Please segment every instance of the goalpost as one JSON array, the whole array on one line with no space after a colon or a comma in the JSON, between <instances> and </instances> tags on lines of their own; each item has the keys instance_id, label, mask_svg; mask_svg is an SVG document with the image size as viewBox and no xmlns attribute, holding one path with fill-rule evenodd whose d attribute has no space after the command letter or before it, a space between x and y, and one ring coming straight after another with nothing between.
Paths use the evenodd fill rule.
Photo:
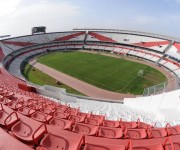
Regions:
<instances>
[{"instance_id":1,"label":"goalpost","mask_svg":"<svg viewBox=\"0 0 180 150\"><path fill-rule=\"evenodd\" d=\"M137 76L141 76L140 77L144 75L144 70L139 70Z\"/></svg>"}]
</instances>

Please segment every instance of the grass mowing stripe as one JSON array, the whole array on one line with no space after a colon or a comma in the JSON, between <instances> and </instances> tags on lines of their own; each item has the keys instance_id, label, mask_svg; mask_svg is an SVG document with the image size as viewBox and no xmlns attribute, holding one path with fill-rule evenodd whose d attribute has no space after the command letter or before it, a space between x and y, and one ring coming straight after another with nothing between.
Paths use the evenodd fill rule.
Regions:
<instances>
[{"instance_id":1,"label":"grass mowing stripe","mask_svg":"<svg viewBox=\"0 0 180 150\"><path fill-rule=\"evenodd\" d=\"M85 96L85 95L68 86L64 84L59 84L61 85L56 84L56 80L48 75L44 73L37 69L32 69L34 68L30 65L28 63L25 67L24 71L23 72L23 73L27 80L33 83L40 85L50 85L55 86L57 87L66 89L66 92L69 93L78 95Z\"/></svg>"},{"instance_id":2,"label":"grass mowing stripe","mask_svg":"<svg viewBox=\"0 0 180 150\"><path fill-rule=\"evenodd\" d=\"M132 83L140 76L137 75L130 83L121 90L119 91L122 92L126 89L131 85L132 85ZM145 67L146 68L142 71L145 71L148 67L149 66ZM132 89L131 87L128 91ZM134 83L134 85L135 85L135 84Z\"/></svg>"},{"instance_id":3,"label":"grass mowing stripe","mask_svg":"<svg viewBox=\"0 0 180 150\"><path fill-rule=\"evenodd\" d=\"M142 94L145 87L146 88L155 85L161 82L165 82L167 80L165 76L161 72L157 70L146 65L135 62L132 62L124 59L101 55L102 54L96 54L80 52L63 52L57 53L58 52L46 55L39 58L38 61L50 67L69 75L100 88L116 92L122 90L123 93ZM143 70L147 68L144 72L143 78L137 78L137 73L138 75L139 70Z\"/></svg>"},{"instance_id":4,"label":"grass mowing stripe","mask_svg":"<svg viewBox=\"0 0 180 150\"><path fill-rule=\"evenodd\" d=\"M83 79L87 79L86 80L101 86L101 87L108 88L114 90L116 89L112 89L114 88L108 86L105 84L103 84L97 81L89 79L90 78L83 77ZM74 74L72 73L71 73L72 75ZM79 79L80 79L80 78L79 77ZM82 78L81 77L81 79L82 79Z\"/></svg>"}]
</instances>

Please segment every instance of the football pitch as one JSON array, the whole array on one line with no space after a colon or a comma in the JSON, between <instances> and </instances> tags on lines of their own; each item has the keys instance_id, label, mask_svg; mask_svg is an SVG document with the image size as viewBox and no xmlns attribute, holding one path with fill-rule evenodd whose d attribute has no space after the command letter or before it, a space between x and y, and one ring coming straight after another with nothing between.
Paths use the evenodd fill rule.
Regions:
<instances>
[{"instance_id":1,"label":"football pitch","mask_svg":"<svg viewBox=\"0 0 180 150\"><path fill-rule=\"evenodd\" d=\"M138 94L142 94L145 87L146 88L167 81L167 79L164 74L157 70L153 68L146 65L126 60L122 58L116 58L99 54L86 53L82 52L56 52L50 54L39 57L37 61L48 66L64 73L81 80L100 88L115 92L124 93ZM139 71L143 71L143 75L138 75Z\"/></svg>"}]
</instances>

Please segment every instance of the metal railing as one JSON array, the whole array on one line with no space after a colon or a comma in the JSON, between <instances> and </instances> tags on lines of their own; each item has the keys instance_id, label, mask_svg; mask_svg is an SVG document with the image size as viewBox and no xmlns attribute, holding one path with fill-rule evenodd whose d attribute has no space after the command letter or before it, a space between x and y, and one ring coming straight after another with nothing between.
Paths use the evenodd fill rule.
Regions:
<instances>
[{"instance_id":1,"label":"metal railing","mask_svg":"<svg viewBox=\"0 0 180 150\"><path fill-rule=\"evenodd\" d=\"M144 89L143 96L147 96L160 94L166 92L168 92L180 89L180 83L178 79L176 78L174 78L170 81L161 83L154 86L149 87Z\"/></svg>"}]
</instances>

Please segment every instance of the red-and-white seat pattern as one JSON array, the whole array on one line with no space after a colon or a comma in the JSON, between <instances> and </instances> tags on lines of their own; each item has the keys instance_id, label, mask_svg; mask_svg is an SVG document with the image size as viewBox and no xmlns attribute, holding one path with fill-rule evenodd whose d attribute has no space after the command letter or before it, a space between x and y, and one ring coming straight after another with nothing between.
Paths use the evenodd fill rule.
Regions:
<instances>
[{"instance_id":1,"label":"red-and-white seat pattern","mask_svg":"<svg viewBox=\"0 0 180 150\"><path fill-rule=\"evenodd\" d=\"M90 31L88 34L87 42L85 48L90 49L112 51L116 53L124 55L125 54L126 54L146 59L151 61L156 62L174 72L174 70L176 75L180 76L180 69L177 61L166 58L162 59L163 60L159 59L162 58L166 49L170 43L169 39L168 41L163 39L140 35L136 35L113 32L94 31ZM179 58L179 52L180 44L176 43L174 43L171 49L168 51L166 53L175 58ZM119 43L127 45L127 46L118 46ZM140 47L138 48L128 47L128 44L130 46ZM146 48L145 50L141 49L139 48ZM109 43L114 43L112 44Z\"/></svg>"},{"instance_id":2,"label":"red-and-white seat pattern","mask_svg":"<svg viewBox=\"0 0 180 150\"><path fill-rule=\"evenodd\" d=\"M82 149L87 150L91 149L93 150L100 149L105 150L110 149L114 150L118 149L127 150L125 149L131 150L135 149L139 150L143 149L154 150L161 150L165 149L176 150L180 149L180 126L171 126L168 124L163 128L157 128L154 126L139 121L131 122L121 120L117 121L110 120L106 120L105 116L86 113L81 113L79 109L73 108L67 105L52 101L37 94L23 91L3 84L0 84L0 118L1 148L5 150L22 149L36 149L40 150L45 149L49 150L60 149L78 150Z\"/></svg>"},{"instance_id":3,"label":"red-and-white seat pattern","mask_svg":"<svg viewBox=\"0 0 180 150\"><path fill-rule=\"evenodd\" d=\"M180 69L180 65L177 61L173 60L170 58L164 58L158 63L160 64L170 69L170 70L175 71L179 69Z\"/></svg>"},{"instance_id":4,"label":"red-and-white seat pattern","mask_svg":"<svg viewBox=\"0 0 180 150\"><path fill-rule=\"evenodd\" d=\"M165 37L156 37L156 35L150 35L146 36L146 34L138 33L132 33L104 31L91 31L87 32L83 31L70 31L66 32L52 33L33 35L25 36L7 39L0 42L0 61L2 61L4 57L13 52L22 48L27 48L23 50L29 52L29 56L38 53L42 52L48 49L51 50L81 49L83 48L88 49L103 50L116 53L123 55L123 54L134 56L157 63L167 68L172 71L178 76L180 76L180 69L177 60L172 60L172 58L166 58L160 59L166 54L173 57L178 58L179 56L179 43L175 42L169 50L165 51L170 44L170 40ZM16 63L10 67L16 70ZM25 58L23 57L20 59L22 60ZM38 45L42 43L44 45Z\"/></svg>"},{"instance_id":5,"label":"red-and-white seat pattern","mask_svg":"<svg viewBox=\"0 0 180 150\"><path fill-rule=\"evenodd\" d=\"M0 48L1 46L0 53L2 50L3 54L7 55L12 52L19 49L26 47L35 45L40 44L60 42L72 42L70 41L79 42L83 42L85 35L85 31L79 32L69 31L71 32L62 32L56 33L44 34L32 35L19 37L7 39L0 42Z\"/></svg>"},{"instance_id":6,"label":"red-and-white seat pattern","mask_svg":"<svg viewBox=\"0 0 180 150\"><path fill-rule=\"evenodd\" d=\"M166 47L168 46L170 42L167 40L156 38L150 37L139 35L127 34L115 32L111 32L95 31L91 31L88 33L88 37L87 41L98 41L105 42L118 43L132 45L141 47L148 48L161 52L163 52Z\"/></svg>"},{"instance_id":7,"label":"red-and-white seat pattern","mask_svg":"<svg viewBox=\"0 0 180 150\"><path fill-rule=\"evenodd\" d=\"M180 60L180 43L176 43L176 41L172 46L166 53L167 54L171 56Z\"/></svg>"},{"instance_id":8,"label":"red-and-white seat pattern","mask_svg":"<svg viewBox=\"0 0 180 150\"><path fill-rule=\"evenodd\" d=\"M179 78L180 76L180 63L179 65L180 61L180 43L176 43L176 41L172 46L166 53L168 56L168 58L164 59L160 62L162 64L166 67L171 69Z\"/></svg>"},{"instance_id":9,"label":"red-and-white seat pattern","mask_svg":"<svg viewBox=\"0 0 180 150\"><path fill-rule=\"evenodd\" d=\"M9 71L15 76L23 79L20 72L20 66L24 59L35 54L42 53L46 51L48 48L50 51L57 50L63 50L67 48L68 49L72 48L72 49L76 48L77 45L81 47L83 46L82 40L81 43L71 41L70 43L67 42L69 39L73 41L73 37L85 36L82 34L86 34L83 32L73 32L74 33L66 33L68 34L62 33L61 32L62 36L60 36L60 33L56 33L48 34L36 35L40 38L43 36L49 36L49 38L53 36L56 37L56 35L59 35L59 38L52 38L53 42L49 43L46 43L42 45L36 45L38 44L28 47L27 47L21 50L17 50L13 53L15 60L11 62L12 56L11 58L9 55L9 62L6 58L4 61L4 64L9 64L10 61L11 63L9 67ZM132 45L122 45L115 43L109 43L109 40L107 43L100 41L102 42L96 43L98 42L87 41L87 45L86 43L84 47L86 48L86 47L90 49L102 49L119 54L135 56L148 60L151 60L152 62L156 62L160 60L158 63L173 71L178 73L178 71L180 71L178 64L178 63L168 57L162 57L165 55L162 53L158 52L154 50L149 50L138 47L132 47ZM40 41L45 41L44 38ZM104 38L102 35L100 39ZM147 118L145 116L144 114L143 118ZM126 112L125 110L125 115L127 116ZM128 113L129 116L132 113ZM7 39L6 41L10 40L11 39ZM20 38L15 38L16 40ZM26 38L24 37L19 37L22 38ZM53 41L56 39L56 42ZM108 113L110 114L111 113L112 115L112 112ZM64 40L68 40L66 42ZM27 41L25 42L29 42L31 41ZM28 36L31 37L32 39L32 36ZM107 116L110 117L111 119L111 116ZM118 113L118 111L115 112ZM86 46L88 45L89 47ZM85 108L80 108L83 109ZM153 118L155 117L150 117Z\"/></svg>"},{"instance_id":10,"label":"red-and-white seat pattern","mask_svg":"<svg viewBox=\"0 0 180 150\"><path fill-rule=\"evenodd\" d=\"M98 150L133 150L180 150L180 126L168 123L159 127L151 121L155 119L151 112L160 108L172 107L170 111L179 106L177 101L179 97L177 91L147 98L141 97L134 102L134 109L127 108L133 103L124 101L126 105L113 104L96 102L75 98L76 102L67 102L51 100L35 93L35 89L31 91L24 81L20 80L9 74L6 70L1 67L0 74L0 149L6 150L23 149L52 150ZM179 70L179 63L169 56L176 56L169 53L174 47L179 50L179 44L175 42L171 48L165 52L166 48L171 42L163 38L158 38L143 35L108 32L94 31L87 32L83 31L73 31L67 32L33 35L7 39L0 42L0 62L4 57L13 52L17 52L16 59L9 67L19 71L19 66L24 59L32 55L48 50L80 49L83 47L90 49L104 50L115 53L135 56L156 62L160 59L159 63L175 72ZM143 106L150 112L138 110ZM4 63L7 64L11 62L11 55L9 61ZM116 116L107 115L115 113ZM170 55L164 57L164 54ZM171 98L171 104L168 103ZM88 113L86 110L92 110ZM145 103L144 99L148 99ZM148 118L150 121L146 121ZM101 110L101 112L96 111Z\"/></svg>"}]
</instances>

